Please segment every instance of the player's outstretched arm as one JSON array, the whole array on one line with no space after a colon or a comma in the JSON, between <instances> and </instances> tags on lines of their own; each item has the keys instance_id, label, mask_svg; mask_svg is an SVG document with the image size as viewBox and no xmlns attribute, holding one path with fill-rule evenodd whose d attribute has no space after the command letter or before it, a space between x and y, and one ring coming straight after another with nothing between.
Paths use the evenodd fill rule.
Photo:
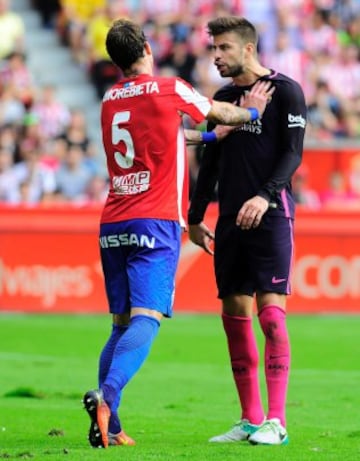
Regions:
<instances>
[{"instance_id":1,"label":"player's outstretched arm","mask_svg":"<svg viewBox=\"0 0 360 461\"><path fill-rule=\"evenodd\" d=\"M260 118L265 110L267 103L271 97L275 89L270 82L259 81L253 87L241 100L242 107L238 107L230 103L217 101L214 100L210 111L206 118L218 126L211 132L201 132L196 130L186 129L184 131L186 141L188 145L211 142L223 139L234 127L248 121Z\"/></svg>"}]
</instances>

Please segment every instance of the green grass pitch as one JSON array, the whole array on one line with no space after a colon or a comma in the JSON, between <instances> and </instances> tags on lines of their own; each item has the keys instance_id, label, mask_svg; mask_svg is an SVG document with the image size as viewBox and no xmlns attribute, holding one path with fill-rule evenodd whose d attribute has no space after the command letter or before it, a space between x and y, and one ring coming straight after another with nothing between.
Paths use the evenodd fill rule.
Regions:
<instances>
[{"instance_id":1,"label":"green grass pitch","mask_svg":"<svg viewBox=\"0 0 360 461\"><path fill-rule=\"evenodd\" d=\"M173 319L163 321L158 337L146 363L124 391L121 416L125 430L137 441L136 447L111 447L106 450L90 448L87 441L88 417L82 407L81 398L85 391L96 386L98 356L110 330L110 315L21 315L1 314L0 342L0 459L66 460L75 461L109 460L146 461L158 460L225 461L301 461L357 461L360 457L360 316L287 316L292 346L292 362L287 414L290 445L282 447L252 446L246 443L228 444L209 444L208 438L229 428L239 417L239 409L228 361L225 339L219 316L176 314ZM263 340L257 325L259 344L263 348Z\"/></svg>"}]
</instances>

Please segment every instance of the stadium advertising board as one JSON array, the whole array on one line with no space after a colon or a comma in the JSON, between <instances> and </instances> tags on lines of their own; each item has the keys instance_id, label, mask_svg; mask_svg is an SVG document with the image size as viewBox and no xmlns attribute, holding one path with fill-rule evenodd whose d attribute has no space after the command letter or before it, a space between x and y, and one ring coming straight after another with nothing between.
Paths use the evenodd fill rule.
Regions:
<instances>
[{"instance_id":1,"label":"stadium advertising board","mask_svg":"<svg viewBox=\"0 0 360 461\"><path fill-rule=\"evenodd\" d=\"M56 209L32 208L4 208L0 210L0 311L57 312L107 312L103 281L99 259L97 234L100 209L96 208L60 208ZM297 313L324 312L360 312L360 212L334 211L311 212L299 209L296 222L296 245L292 283L293 293L289 299L289 312ZM175 311L220 312L220 303L217 298L211 257L189 241L187 233L184 234L175 297ZM214 205L209 208L206 221L213 228L218 208Z\"/></svg>"}]
</instances>

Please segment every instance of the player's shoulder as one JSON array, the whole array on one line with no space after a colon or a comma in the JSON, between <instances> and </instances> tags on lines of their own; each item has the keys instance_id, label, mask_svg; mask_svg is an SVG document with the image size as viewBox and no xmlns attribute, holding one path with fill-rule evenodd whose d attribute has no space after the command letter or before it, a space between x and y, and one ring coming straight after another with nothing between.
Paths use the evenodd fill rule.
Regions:
<instances>
[{"instance_id":1,"label":"player's shoulder","mask_svg":"<svg viewBox=\"0 0 360 461\"><path fill-rule=\"evenodd\" d=\"M195 89L190 83L178 76L158 76L157 79L159 87L162 92L173 93L181 95L186 94L190 91L191 92L195 92Z\"/></svg>"},{"instance_id":2,"label":"player's shoulder","mask_svg":"<svg viewBox=\"0 0 360 461\"><path fill-rule=\"evenodd\" d=\"M170 85L174 85L179 84L179 83L187 86L191 86L189 82L178 76L174 76L170 75L171 76L153 76L152 78L157 81L163 83L161 84Z\"/></svg>"},{"instance_id":3,"label":"player's shoulder","mask_svg":"<svg viewBox=\"0 0 360 461\"><path fill-rule=\"evenodd\" d=\"M274 101L278 101L278 104L283 105L294 105L305 110L306 105L304 92L300 84L289 76L283 74L278 72L272 71L273 72L269 75L261 78L272 82L275 87L275 92L273 96Z\"/></svg>"},{"instance_id":4,"label":"player's shoulder","mask_svg":"<svg viewBox=\"0 0 360 461\"><path fill-rule=\"evenodd\" d=\"M281 90L285 92L296 92L302 94L303 92L301 85L297 81L286 75L275 71L271 69L271 74L262 77L262 80L267 80L272 82L276 87L276 88Z\"/></svg>"}]
</instances>

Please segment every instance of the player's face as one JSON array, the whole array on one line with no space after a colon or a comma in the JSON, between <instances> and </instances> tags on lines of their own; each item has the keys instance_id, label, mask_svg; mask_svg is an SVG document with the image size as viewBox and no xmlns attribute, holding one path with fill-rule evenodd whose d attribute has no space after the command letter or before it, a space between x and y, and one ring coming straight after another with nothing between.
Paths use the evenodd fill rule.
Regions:
<instances>
[{"instance_id":1,"label":"player's face","mask_svg":"<svg viewBox=\"0 0 360 461\"><path fill-rule=\"evenodd\" d=\"M234 32L229 32L218 35L213 38L214 63L222 77L237 77L243 74L245 70L245 59L246 53L244 45L239 38L239 36Z\"/></svg>"}]
</instances>

